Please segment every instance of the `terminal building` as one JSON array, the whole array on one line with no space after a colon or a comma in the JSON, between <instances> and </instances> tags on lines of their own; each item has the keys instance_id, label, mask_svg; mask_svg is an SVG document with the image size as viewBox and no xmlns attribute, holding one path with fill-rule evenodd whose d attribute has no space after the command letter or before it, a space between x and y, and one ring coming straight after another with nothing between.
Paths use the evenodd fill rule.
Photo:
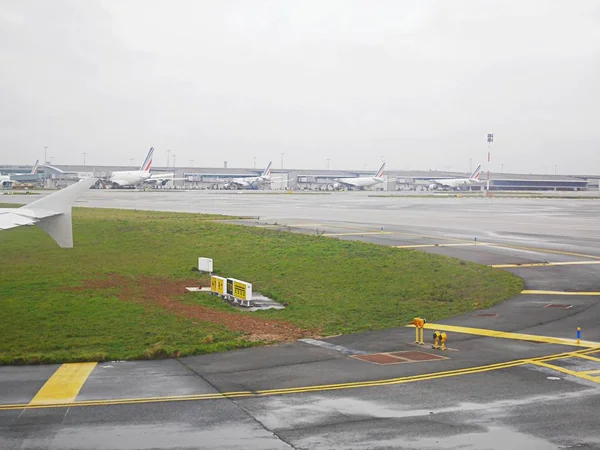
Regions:
<instances>
[{"instance_id":1,"label":"terminal building","mask_svg":"<svg viewBox=\"0 0 600 450\"><path fill-rule=\"evenodd\" d=\"M137 167L120 166L40 165L36 174L28 174L32 166L10 165L0 166L0 173L20 183L32 183L50 188L59 188L72 183L81 177L89 176L106 177L113 171L137 170ZM569 176L561 175L491 173L490 182L490 191L575 191L598 190L600 176L576 175ZM157 188L184 189L223 189L229 179L240 177L253 177L261 175L263 169L228 168L168 167L154 167L152 174L171 173L182 180L170 181L165 185ZM266 188L273 190L333 190L338 178L374 176L374 171L360 170L356 171L287 169L271 169L272 183ZM458 172L430 171L408 171L386 170L385 174L386 182L368 189L388 191L430 191L433 179L456 178L466 178L471 174ZM467 187L466 190L479 191L487 187L487 174L482 172L480 178L481 183Z\"/></svg>"}]
</instances>

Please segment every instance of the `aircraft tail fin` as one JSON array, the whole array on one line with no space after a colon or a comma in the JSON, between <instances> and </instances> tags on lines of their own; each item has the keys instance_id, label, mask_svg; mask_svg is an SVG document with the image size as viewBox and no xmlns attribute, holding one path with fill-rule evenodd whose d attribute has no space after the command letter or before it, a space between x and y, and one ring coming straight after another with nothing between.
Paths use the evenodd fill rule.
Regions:
<instances>
[{"instance_id":1,"label":"aircraft tail fin","mask_svg":"<svg viewBox=\"0 0 600 450\"><path fill-rule=\"evenodd\" d=\"M377 178L379 178L383 177L384 173L384 171L386 163L384 162L380 168L377 172L375 176Z\"/></svg>"},{"instance_id":2,"label":"aircraft tail fin","mask_svg":"<svg viewBox=\"0 0 600 450\"><path fill-rule=\"evenodd\" d=\"M149 171L152 164L153 159L154 147L151 147L142 165L141 165L139 170L142 172L147 172Z\"/></svg>"},{"instance_id":3,"label":"aircraft tail fin","mask_svg":"<svg viewBox=\"0 0 600 450\"><path fill-rule=\"evenodd\" d=\"M479 176L481 172L481 165L479 165L471 175L469 178L471 180L475 181L479 179Z\"/></svg>"},{"instance_id":4,"label":"aircraft tail fin","mask_svg":"<svg viewBox=\"0 0 600 450\"><path fill-rule=\"evenodd\" d=\"M37 159L30 173L31 174L37 174L38 169L39 165L39 159Z\"/></svg>"},{"instance_id":5,"label":"aircraft tail fin","mask_svg":"<svg viewBox=\"0 0 600 450\"><path fill-rule=\"evenodd\" d=\"M271 161L264 170L261 176L264 177L269 177L271 172L272 161Z\"/></svg>"},{"instance_id":6,"label":"aircraft tail fin","mask_svg":"<svg viewBox=\"0 0 600 450\"><path fill-rule=\"evenodd\" d=\"M37 225L53 238L58 245L63 248L73 248L72 217L72 204L88 189L98 180L95 178L80 179L80 181L61 190L31 203L20 208L26 210L38 219Z\"/></svg>"}]
</instances>

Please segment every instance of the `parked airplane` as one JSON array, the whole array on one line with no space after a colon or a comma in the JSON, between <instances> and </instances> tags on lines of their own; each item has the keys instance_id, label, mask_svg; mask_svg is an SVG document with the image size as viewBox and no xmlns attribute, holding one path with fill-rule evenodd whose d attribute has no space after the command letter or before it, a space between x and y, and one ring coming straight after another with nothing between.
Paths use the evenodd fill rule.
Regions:
<instances>
[{"instance_id":1,"label":"parked airplane","mask_svg":"<svg viewBox=\"0 0 600 450\"><path fill-rule=\"evenodd\" d=\"M11 175L0 175L0 185L3 188L12 188L15 183L19 185L20 181L11 179ZM12 175L33 175L37 174L38 169L39 165L39 158L35 163L32 169L29 173L17 173Z\"/></svg>"},{"instance_id":2,"label":"parked airplane","mask_svg":"<svg viewBox=\"0 0 600 450\"><path fill-rule=\"evenodd\" d=\"M455 189L453 188L459 189L468 187L475 184L480 183L479 177L481 170L481 165L479 165L471 175L470 177L466 178L444 179L439 179L433 180L429 187L431 190L448 188Z\"/></svg>"},{"instance_id":3,"label":"parked airplane","mask_svg":"<svg viewBox=\"0 0 600 450\"><path fill-rule=\"evenodd\" d=\"M244 177L231 178L224 184L224 188L229 189L257 189L267 184L271 183L272 180L270 175L271 171L272 162L269 163L260 176Z\"/></svg>"},{"instance_id":4,"label":"parked airplane","mask_svg":"<svg viewBox=\"0 0 600 450\"><path fill-rule=\"evenodd\" d=\"M152 164L152 158L154 151L154 147L151 147L146 157L139 170L135 171L113 171L105 182L117 187L131 187L139 185L151 177L150 168Z\"/></svg>"},{"instance_id":5,"label":"parked airplane","mask_svg":"<svg viewBox=\"0 0 600 450\"><path fill-rule=\"evenodd\" d=\"M337 179L333 186L337 190L343 189L345 187L351 189L355 188L362 189L366 187L370 187L384 182L384 170L386 163L384 162L380 168L373 177L361 177L341 178Z\"/></svg>"},{"instance_id":6,"label":"parked airplane","mask_svg":"<svg viewBox=\"0 0 600 450\"><path fill-rule=\"evenodd\" d=\"M153 159L154 147L151 147L146 157L139 170L135 171L115 171L111 173L109 177L101 182L104 186L110 185L114 187L134 187L143 184L165 185L170 181L183 180L186 178L175 178L175 173L162 173L152 174L150 171Z\"/></svg>"},{"instance_id":7,"label":"parked airplane","mask_svg":"<svg viewBox=\"0 0 600 450\"><path fill-rule=\"evenodd\" d=\"M72 204L88 189L97 182L97 178L88 178L79 181L61 190L19 208L0 208L0 231L25 225L37 225L47 233L61 248L73 248L72 219Z\"/></svg>"}]
</instances>

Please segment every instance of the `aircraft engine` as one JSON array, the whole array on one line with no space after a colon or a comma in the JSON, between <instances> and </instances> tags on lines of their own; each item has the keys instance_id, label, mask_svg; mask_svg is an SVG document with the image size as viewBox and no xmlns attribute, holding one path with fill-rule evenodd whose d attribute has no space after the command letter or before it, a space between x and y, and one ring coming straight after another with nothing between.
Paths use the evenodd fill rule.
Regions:
<instances>
[{"instance_id":1,"label":"aircraft engine","mask_svg":"<svg viewBox=\"0 0 600 450\"><path fill-rule=\"evenodd\" d=\"M434 183L433 183L429 185L429 190L436 190L438 187L438 185Z\"/></svg>"}]
</instances>

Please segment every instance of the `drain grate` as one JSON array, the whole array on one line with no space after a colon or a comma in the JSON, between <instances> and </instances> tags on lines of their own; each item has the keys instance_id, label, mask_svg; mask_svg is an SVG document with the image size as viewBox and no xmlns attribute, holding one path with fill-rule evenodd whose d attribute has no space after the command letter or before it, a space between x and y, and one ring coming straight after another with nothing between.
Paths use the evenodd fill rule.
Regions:
<instances>
[{"instance_id":1,"label":"drain grate","mask_svg":"<svg viewBox=\"0 0 600 450\"><path fill-rule=\"evenodd\" d=\"M572 307L572 305L570 304L556 304L553 303L543 306L547 308L568 309Z\"/></svg>"},{"instance_id":2,"label":"drain grate","mask_svg":"<svg viewBox=\"0 0 600 450\"><path fill-rule=\"evenodd\" d=\"M496 313L477 313L479 314L474 314L475 317L496 317L499 315Z\"/></svg>"}]
</instances>

